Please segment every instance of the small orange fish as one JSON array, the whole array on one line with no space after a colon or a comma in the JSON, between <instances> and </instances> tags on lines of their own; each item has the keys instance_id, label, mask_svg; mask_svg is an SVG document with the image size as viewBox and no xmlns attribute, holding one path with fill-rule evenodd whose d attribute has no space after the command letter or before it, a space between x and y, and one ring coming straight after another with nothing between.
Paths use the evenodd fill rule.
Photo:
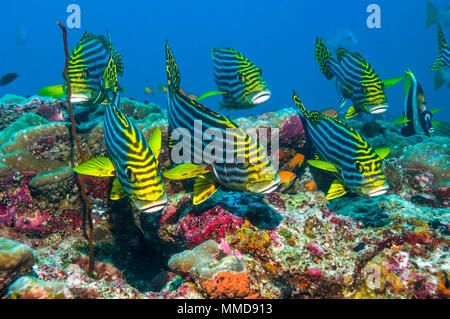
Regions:
<instances>
[{"instance_id":1,"label":"small orange fish","mask_svg":"<svg viewBox=\"0 0 450 319\"><path fill-rule=\"evenodd\" d=\"M293 169L299 167L303 164L305 157L303 154L296 154L289 164L289 169Z\"/></svg>"},{"instance_id":2,"label":"small orange fish","mask_svg":"<svg viewBox=\"0 0 450 319\"><path fill-rule=\"evenodd\" d=\"M197 98L197 96L193 94L189 94L188 97L189 98L192 100L196 100Z\"/></svg>"},{"instance_id":3,"label":"small orange fish","mask_svg":"<svg viewBox=\"0 0 450 319\"><path fill-rule=\"evenodd\" d=\"M331 108L329 109L327 109L321 112L322 114L332 118L337 118L339 115L337 111Z\"/></svg>"},{"instance_id":4,"label":"small orange fish","mask_svg":"<svg viewBox=\"0 0 450 319\"><path fill-rule=\"evenodd\" d=\"M281 180L279 184L279 186L278 191L282 192L288 189L293 183L296 177L296 174L288 171L280 171L277 173Z\"/></svg>"},{"instance_id":5,"label":"small orange fish","mask_svg":"<svg viewBox=\"0 0 450 319\"><path fill-rule=\"evenodd\" d=\"M317 186L315 182L313 181L315 180L311 180L311 181L305 184L305 186L307 189L312 191L313 190L317 190Z\"/></svg>"},{"instance_id":6,"label":"small orange fish","mask_svg":"<svg viewBox=\"0 0 450 319\"><path fill-rule=\"evenodd\" d=\"M147 86L145 86L144 91L145 94L153 94L154 96L154 89L151 88Z\"/></svg>"}]
</instances>

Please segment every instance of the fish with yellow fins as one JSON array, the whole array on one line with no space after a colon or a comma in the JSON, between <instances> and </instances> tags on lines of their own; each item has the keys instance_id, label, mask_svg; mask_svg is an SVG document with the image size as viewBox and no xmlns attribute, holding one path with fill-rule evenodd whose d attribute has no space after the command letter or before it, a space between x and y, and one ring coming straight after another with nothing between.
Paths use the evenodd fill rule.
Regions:
<instances>
[{"instance_id":1,"label":"fish with yellow fins","mask_svg":"<svg viewBox=\"0 0 450 319\"><path fill-rule=\"evenodd\" d=\"M142 134L137 128L126 116L122 110L119 93L117 94L113 103L108 103L105 111L104 128L104 135L109 158L105 157L94 158L74 168L75 173L85 175L107 177L115 176L110 196L110 200L118 200L128 195L133 201L135 206L140 212L149 213L157 212L164 208L167 201L164 182L161 176L158 160L161 148L161 129L155 129L148 143Z\"/></svg>"},{"instance_id":2,"label":"fish with yellow fins","mask_svg":"<svg viewBox=\"0 0 450 319\"><path fill-rule=\"evenodd\" d=\"M249 60L240 52L231 48L213 48L212 51L215 81L220 92L226 92L223 96L223 102L220 104L222 108L229 109L247 109L266 102L271 96L271 92L268 87L262 76L262 69L258 67Z\"/></svg>"},{"instance_id":3,"label":"fish with yellow fins","mask_svg":"<svg viewBox=\"0 0 450 319\"><path fill-rule=\"evenodd\" d=\"M264 194L275 191L278 187L281 180L262 146L251 136L247 134L229 119L199 103L180 92L180 75L177 63L166 41L166 57L168 84L168 107L169 137L173 134L174 130L184 130L191 136L192 140L183 138L175 146L172 139L169 143L173 160L174 148L180 145L186 147L182 150L190 153L190 158L171 169L162 172L164 177L175 180L195 178L193 204L197 205L209 198L222 186L240 191ZM213 133L221 136L215 138L221 143L218 150L222 154L216 154L210 158L204 156L210 143L204 136ZM202 121L201 134L195 134L196 121Z\"/></svg>"},{"instance_id":4,"label":"fish with yellow fins","mask_svg":"<svg viewBox=\"0 0 450 319\"><path fill-rule=\"evenodd\" d=\"M316 159L308 160L308 164L312 166L332 173L335 177L326 196L328 200L340 197L349 191L369 197L374 197L382 195L388 191L389 187L384 176L382 166L382 160L388 155L390 150L387 148L375 150L370 147L365 139L353 128L343 121L333 118L328 117L316 111L308 112L294 91L293 99L300 111L299 115L303 123L307 137L311 142L317 152Z\"/></svg>"},{"instance_id":5,"label":"fish with yellow fins","mask_svg":"<svg viewBox=\"0 0 450 319\"><path fill-rule=\"evenodd\" d=\"M389 87L401 80L402 77L382 81L371 65L359 54L355 52L351 52L343 48L338 49L336 53L338 59L335 60L322 39L318 37L316 41L315 56L321 71L329 81L336 76L336 83L339 93L343 96L338 105L343 106L348 98L353 104L346 113L345 118L350 118L362 112L373 114L379 114L385 112L388 107L387 98L384 89Z\"/></svg>"},{"instance_id":6,"label":"fish with yellow fins","mask_svg":"<svg viewBox=\"0 0 450 319\"><path fill-rule=\"evenodd\" d=\"M78 105L86 106L98 104L106 102L108 92L116 92L120 90L115 72L122 77L124 68L121 56L112 45L108 34L108 40L103 35L98 36L85 32L77 45L70 55L69 64L67 73L71 83L71 95L70 99L71 103ZM54 98L63 98L67 93L67 89L66 85L57 85L43 88L37 93L42 96L50 96Z\"/></svg>"}]
</instances>

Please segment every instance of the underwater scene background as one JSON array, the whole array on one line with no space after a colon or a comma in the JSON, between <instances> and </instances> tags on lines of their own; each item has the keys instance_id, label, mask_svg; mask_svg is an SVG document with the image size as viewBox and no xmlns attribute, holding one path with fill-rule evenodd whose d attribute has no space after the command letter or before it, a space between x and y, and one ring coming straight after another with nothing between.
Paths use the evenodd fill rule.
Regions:
<instances>
[{"instance_id":1,"label":"underwater scene background","mask_svg":"<svg viewBox=\"0 0 450 319\"><path fill-rule=\"evenodd\" d=\"M234 1L130 1L122 3L107 1L29 1L2 3L0 95L0 297L12 299L63 298L213 299L364 298L448 298L450 294L449 124L450 52L450 13L447 1ZM188 147L177 153L177 136L188 132ZM201 134L222 134L207 141L198 139L196 121L202 121ZM215 148L210 162L205 155L210 141L224 141ZM65 55L62 28L66 31L70 57ZM203 158L198 161L194 152L203 150ZM68 87L63 71L67 71L71 92Z\"/></svg>"}]
</instances>

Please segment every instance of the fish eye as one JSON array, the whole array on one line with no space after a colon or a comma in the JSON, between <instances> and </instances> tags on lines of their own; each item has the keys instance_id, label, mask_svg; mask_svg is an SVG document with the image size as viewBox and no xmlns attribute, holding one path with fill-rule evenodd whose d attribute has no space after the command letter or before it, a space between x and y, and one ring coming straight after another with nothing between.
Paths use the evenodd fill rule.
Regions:
<instances>
[{"instance_id":1,"label":"fish eye","mask_svg":"<svg viewBox=\"0 0 450 319\"><path fill-rule=\"evenodd\" d=\"M248 167L249 165L249 164L245 159L241 158L236 158L235 163L238 168L244 169Z\"/></svg>"},{"instance_id":2,"label":"fish eye","mask_svg":"<svg viewBox=\"0 0 450 319\"><path fill-rule=\"evenodd\" d=\"M358 161L356 161L354 165L356 170L360 173L362 173L364 170L364 168L362 164Z\"/></svg>"},{"instance_id":3,"label":"fish eye","mask_svg":"<svg viewBox=\"0 0 450 319\"><path fill-rule=\"evenodd\" d=\"M126 176L128 180L128 181L133 182L134 180L134 175L130 167L127 167L125 170Z\"/></svg>"}]
</instances>

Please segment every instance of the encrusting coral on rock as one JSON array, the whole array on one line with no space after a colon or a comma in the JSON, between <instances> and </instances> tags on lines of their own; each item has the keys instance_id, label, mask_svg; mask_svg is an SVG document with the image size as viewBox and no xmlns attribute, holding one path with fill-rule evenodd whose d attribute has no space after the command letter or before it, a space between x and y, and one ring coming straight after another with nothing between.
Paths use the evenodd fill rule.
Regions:
<instances>
[{"instance_id":1,"label":"encrusting coral on rock","mask_svg":"<svg viewBox=\"0 0 450 319\"><path fill-rule=\"evenodd\" d=\"M292 109L266 113L254 118L239 118L234 121L249 133L261 128L280 130L280 150L270 156L278 156L280 169L293 171L297 175L291 187L284 191L261 195L221 189L200 205L192 205L193 182L165 180L168 203L161 212L138 214L127 197L113 202L109 198L113 178L84 177L87 191L93 205L95 262L93 277L87 276L88 250L83 231L84 216L79 194L78 177L72 170L80 161L70 137L64 102L57 100L6 96L0 102L0 112L6 116L8 125L0 127L0 236L10 239L0 239L0 295L9 298L450 298L450 213L448 200L449 164L448 138L439 136L427 137L422 136L402 137L395 126L380 120L370 125L350 119L351 125L363 132L374 148L391 147L391 153L383 162L390 189L386 195L375 198L367 198L350 194L336 200L325 200L327 177L305 163L293 167L290 163L296 154L306 154L305 134L299 118ZM122 102L124 111L149 140L156 127L162 130L162 143L159 161L163 169L171 167L166 111L154 104L146 104L124 98ZM75 113L81 145L88 158L107 155L103 134L104 105L91 108L75 108ZM8 253L15 253L9 264L3 263Z\"/></svg>"}]
</instances>

